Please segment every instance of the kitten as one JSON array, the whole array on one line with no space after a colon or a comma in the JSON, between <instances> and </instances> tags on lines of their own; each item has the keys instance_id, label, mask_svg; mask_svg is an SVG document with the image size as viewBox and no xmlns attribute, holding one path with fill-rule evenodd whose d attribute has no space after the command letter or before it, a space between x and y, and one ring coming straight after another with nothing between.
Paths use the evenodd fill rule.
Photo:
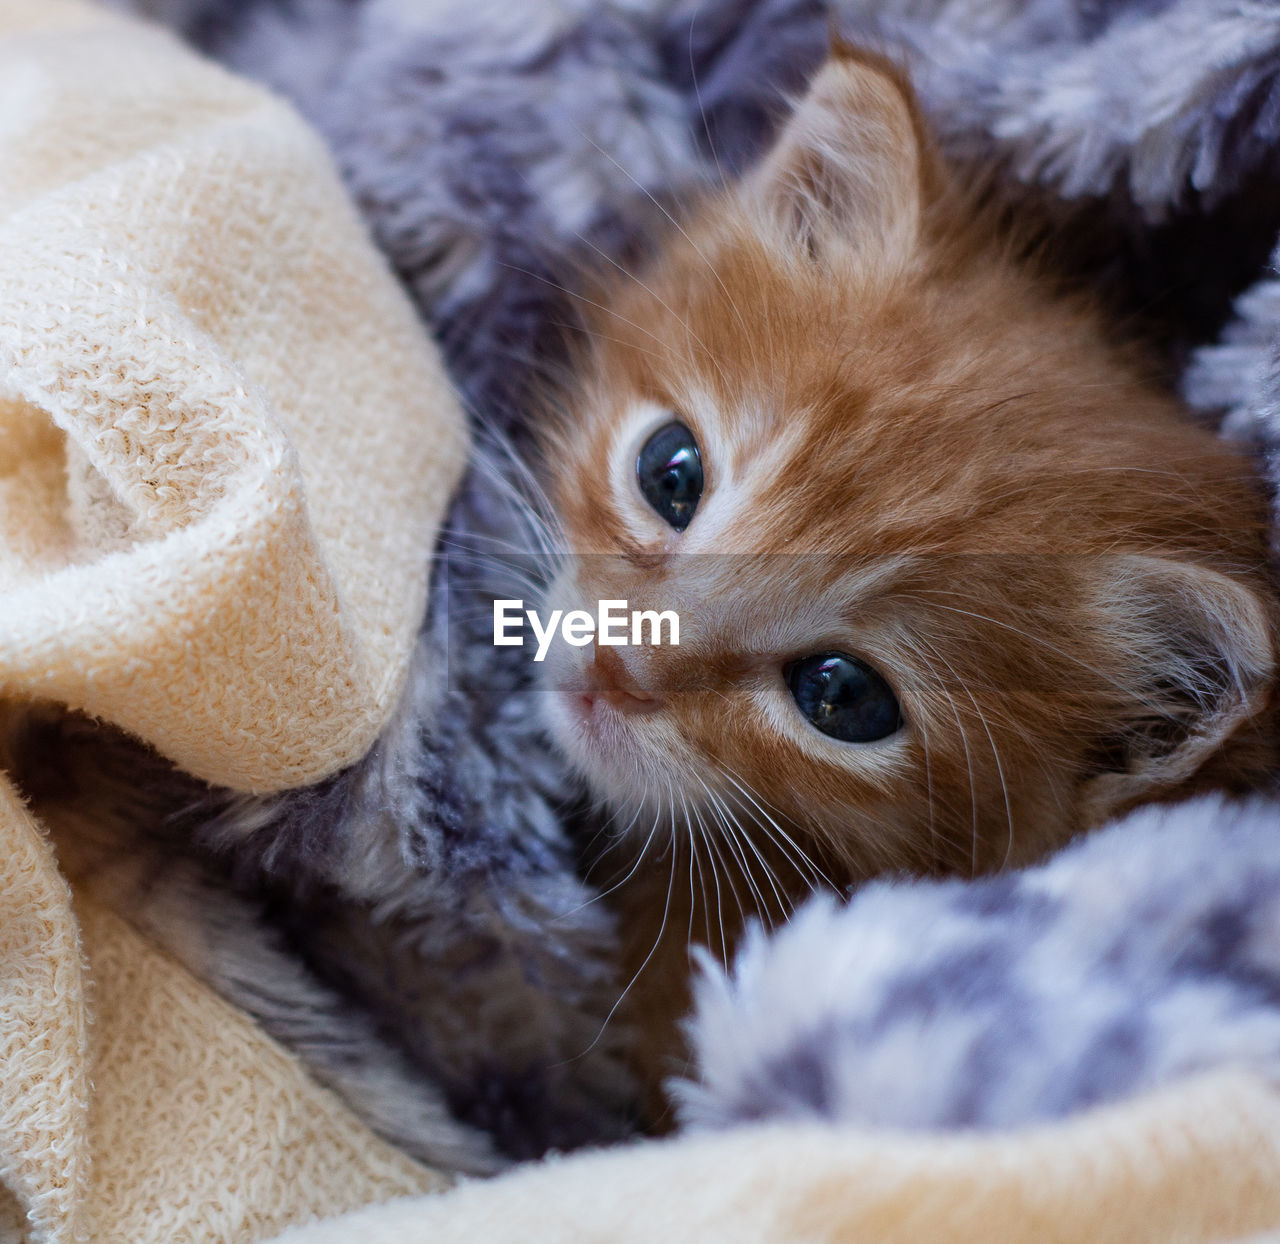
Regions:
<instances>
[{"instance_id":1,"label":"kitten","mask_svg":"<svg viewBox=\"0 0 1280 1244\"><path fill-rule=\"evenodd\" d=\"M938 157L903 73L878 55L837 48L757 169L675 225L648 266L592 292L593 320L575 369L581 380L541 452L551 503L572 553L548 597L565 609L607 599L680 614L680 645L556 647L543 668L553 733L604 806L634 827L617 902L630 945L631 1014L648 1032L640 1060L651 1081L678 1048L674 1019L685 1007L686 942L695 936L726 957L744 913L779 917L816 884L842 890L884 870L971 875L1027 862L1131 807L1212 787L1243 790L1262 780L1274 759L1275 603L1267 568L1265 504L1246 458L1197 425L1145 375L1084 298L1062 296L1023 262Z\"/></svg>"},{"instance_id":2,"label":"kitten","mask_svg":"<svg viewBox=\"0 0 1280 1244\"><path fill-rule=\"evenodd\" d=\"M560 776L542 745L520 673L490 650L445 697L430 681L448 598L424 632L413 700L371 760L315 791L272 801L234 801L192 835L198 904L167 902L161 833L133 833L130 849L161 862L119 882L153 896L151 931L248 1009L398 1143L454 1168L485 1169L495 1160L483 1137L451 1123L440 1092L413 1091L414 1075L444 1085L452 1106L518 1154L600 1133L599 1106L624 1115L626 1091L603 1044L575 1062L603 1026L614 1041L628 1019L645 1028L633 1061L652 1086L671 1068L692 940L726 959L749 914L779 918L810 888L844 888L883 869L970 874L1026 861L1136 802L1253 783L1272 752L1273 621L1261 511L1248 466L1149 385L1088 306L1051 295L1043 277L1020 267L937 160L902 75L876 58L844 50L825 68L758 169L675 226L641 280L586 291L602 307L576 363L577 388L540 455L555 521L573 554L547 595L566 604L612 599L683 613L679 648L561 650L543 668L547 725L603 805L620 867L614 901L629 942L621 982L608 982L608 929L587 920L556 834ZM504 1138L512 1065L528 1080L535 1126ZM500 825L525 833L476 844L488 808L521 806ZM526 908L523 872L556 883ZM405 1118L381 1117L402 1082ZM532 808L516 791L534 757ZM477 962L501 970L459 987ZM344 1023L353 996L372 1017ZM270 961L269 998L254 964ZM606 986L626 1011L599 1004ZM594 1121L575 1124L585 1095Z\"/></svg>"}]
</instances>

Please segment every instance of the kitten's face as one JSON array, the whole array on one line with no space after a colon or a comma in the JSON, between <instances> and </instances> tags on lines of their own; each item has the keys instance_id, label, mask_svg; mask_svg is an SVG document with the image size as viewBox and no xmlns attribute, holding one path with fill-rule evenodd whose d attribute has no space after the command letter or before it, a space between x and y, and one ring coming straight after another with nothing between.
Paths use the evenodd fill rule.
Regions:
<instances>
[{"instance_id":1,"label":"kitten's face","mask_svg":"<svg viewBox=\"0 0 1280 1244\"><path fill-rule=\"evenodd\" d=\"M1027 859L1114 810L1182 784L1261 714L1271 692L1272 657L1260 505L1244 462L1139 379L1089 312L1053 299L960 222L900 82L880 65L846 57L825 68L762 168L732 194L703 205L650 268L603 296L575 409L545 452L554 502L574 554L550 604L594 610L600 598L680 613L680 646L555 648L545 667L555 732L599 795L645 831L659 818L716 826L727 815L775 836L785 831L842 881L888 866L969 871Z\"/></svg>"}]
</instances>

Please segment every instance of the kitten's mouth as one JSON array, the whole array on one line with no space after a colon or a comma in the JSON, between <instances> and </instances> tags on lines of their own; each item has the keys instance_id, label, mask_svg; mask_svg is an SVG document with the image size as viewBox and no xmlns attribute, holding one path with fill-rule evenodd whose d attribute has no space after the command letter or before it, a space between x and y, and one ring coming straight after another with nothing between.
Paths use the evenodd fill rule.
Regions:
<instances>
[{"instance_id":1,"label":"kitten's mouth","mask_svg":"<svg viewBox=\"0 0 1280 1244\"><path fill-rule=\"evenodd\" d=\"M602 717L609 712L607 705L601 710L602 700L598 693L587 691L567 691L563 693L571 717L580 732L591 732L597 728Z\"/></svg>"},{"instance_id":2,"label":"kitten's mouth","mask_svg":"<svg viewBox=\"0 0 1280 1244\"><path fill-rule=\"evenodd\" d=\"M661 702L656 699L621 707L607 689L593 685L580 670L565 670L548 682L546 706L547 724L565 758L604 803L617 809L658 808L664 794L682 788L681 776L671 771L666 758L671 746L657 712Z\"/></svg>"},{"instance_id":3,"label":"kitten's mouth","mask_svg":"<svg viewBox=\"0 0 1280 1244\"><path fill-rule=\"evenodd\" d=\"M556 680L556 688L571 718L581 725L616 724L619 718L648 715L662 708L664 701L661 695L644 687L634 678L621 658L608 648L596 647L589 659L562 672Z\"/></svg>"},{"instance_id":4,"label":"kitten's mouth","mask_svg":"<svg viewBox=\"0 0 1280 1244\"><path fill-rule=\"evenodd\" d=\"M558 719L561 734L572 740L575 749L585 748L598 759L604 759L620 749L626 750L635 743L631 719L656 711L661 703L655 698L641 698L619 693L614 689L603 688L587 680L571 678L555 687L553 698L555 702L554 717Z\"/></svg>"},{"instance_id":5,"label":"kitten's mouth","mask_svg":"<svg viewBox=\"0 0 1280 1244\"><path fill-rule=\"evenodd\" d=\"M627 715L627 710L614 703L609 695L593 688L586 689L575 688L562 690L560 694L571 721L583 731L598 733L603 730L617 730L619 719Z\"/></svg>"},{"instance_id":6,"label":"kitten's mouth","mask_svg":"<svg viewBox=\"0 0 1280 1244\"><path fill-rule=\"evenodd\" d=\"M658 790L668 789L673 781L664 774L661 715L664 701L661 691L647 688L631 677L623 660L614 661L612 652L599 660L599 649L581 653L561 652L552 668L543 667L546 724L565 757L598 796L612 806L629 807L640 801L649 806Z\"/></svg>"},{"instance_id":7,"label":"kitten's mouth","mask_svg":"<svg viewBox=\"0 0 1280 1244\"><path fill-rule=\"evenodd\" d=\"M558 733L567 745L570 753L578 753L579 757L592 756L596 763L607 760L620 748L624 748L627 725L622 719L623 715L597 690L563 686L556 689L553 717L558 720Z\"/></svg>"},{"instance_id":8,"label":"kitten's mouth","mask_svg":"<svg viewBox=\"0 0 1280 1244\"><path fill-rule=\"evenodd\" d=\"M662 706L662 699L657 696L615 689L603 690L594 687L576 693L574 697L581 712L590 715L604 706L606 710L622 716L643 715L658 711Z\"/></svg>"}]
</instances>

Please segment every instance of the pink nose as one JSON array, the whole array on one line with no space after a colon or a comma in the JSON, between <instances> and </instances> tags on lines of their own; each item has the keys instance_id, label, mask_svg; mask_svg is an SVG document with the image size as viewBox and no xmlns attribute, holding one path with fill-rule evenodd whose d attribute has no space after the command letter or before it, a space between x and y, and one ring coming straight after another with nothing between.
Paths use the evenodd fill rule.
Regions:
<instances>
[{"instance_id":1,"label":"pink nose","mask_svg":"<svg viewBox=\"0 0 1280 1244\"><path fill-rule=\"evenodd\" d=\"M631 675L623 659L614 648L595 643L593 658L587 668L588 688L584 698L592 702L597 698L603 699L622 713L648 713L661 707L662 698L643 689Z\"/></svg>"}]
</instances>

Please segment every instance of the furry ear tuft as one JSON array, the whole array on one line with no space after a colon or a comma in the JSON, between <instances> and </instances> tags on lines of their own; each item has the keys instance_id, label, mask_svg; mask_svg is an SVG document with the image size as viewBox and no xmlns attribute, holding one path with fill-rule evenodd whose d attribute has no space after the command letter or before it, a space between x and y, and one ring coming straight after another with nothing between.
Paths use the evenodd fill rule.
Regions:
<instances>
[{"instance_id":1,"label":"furry ear tuft","mask_svg":"<svg viewBox=\"0 0 1280 1244\"><path fill-rule=\"evenodd\" d=\"M789 240L820 256L827 244L837 240L858 251L902 264L916 249L922 212L937 176L936 162L915 97L904 72L886 58L838 43L764 158L745 183L746 192Z\"/></svg>"},{"instance_id":2,"label":"furry ear tuft","mask_svg":"<svg viewBox=\"0 0 1280 1244\"><path fill-rule=\"evenodd\" d=\"M1117 686L1110 689L1122 697L1117 716L1121 728L1101 748L1103 772L1086 783L1087 820L1096 824L1138 800L1171 791L1199 771L1246 724L1268 708L1275 668L1271 618L1259 597L1243 584L1202 566L1151 556L1132 555L1115 558L1096 601L1100 627L1116 652Z\"/></svg>"}]
</instances>

